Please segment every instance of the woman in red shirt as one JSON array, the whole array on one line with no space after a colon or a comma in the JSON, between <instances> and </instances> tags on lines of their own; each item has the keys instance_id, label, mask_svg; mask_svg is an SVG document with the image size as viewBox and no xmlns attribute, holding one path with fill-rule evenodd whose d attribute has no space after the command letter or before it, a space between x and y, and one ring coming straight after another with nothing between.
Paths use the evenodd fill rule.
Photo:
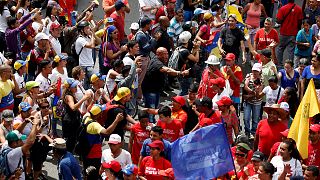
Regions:
<instances>
[{"instance_id":1,"label":"woman in red shirt","mask_svg":"<svg viewBox=\"0 0 320 180\"><path fill-rule=\"evenodd\" d=\"M140 165L138 174L140 179L143 180L162 180L163 176L159 174L160 169L161 170L165 170L169 168L171 168L171 163L167 160L159 155L164 150L164 146L163 142L159 140L154 141L147 146L149 146L151 150L150 154L151 156L144 157Z\"/></svg>"}]
</instances>

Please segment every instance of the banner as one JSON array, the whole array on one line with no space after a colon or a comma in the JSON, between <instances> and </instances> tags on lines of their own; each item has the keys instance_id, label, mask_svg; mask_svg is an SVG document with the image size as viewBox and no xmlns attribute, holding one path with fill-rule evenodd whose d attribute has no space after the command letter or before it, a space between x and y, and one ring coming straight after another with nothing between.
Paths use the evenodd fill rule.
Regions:
<instances>
[{"instance_id":1,"label":"banner","mask_svg":"<svg viewBox=\"0 0 320 180\"><path fill-rule=\"evenodd\" d=\"M173 142L172 147L172 158L171 162L173 167L176 180L182 179L185 180L210 179L221 176L234 169L233 164L233 160L232 156L230 152L230 148L229 144L224 127L223 123L216 123L216 124L202 128L196 131L184 136Z\"/></svg>"},{"instance_id":2,"label":"banner","mask_svg":"<svg viewBox=\"0 0 320 180\"><path fill-rule=\"evenodd\" d=\"M289 131L288 138L293 138L296 142L297 148L299 151L302 158L304 159L308 158L308 148L309 126L309 118L312 117L320 112L314 83L313 79L311 79L301 102L299 106L293 121Z\"/></svg>"},{"instance_id":3,"label":"banner","mask_svg":"<svg viewBox=\"0 0 320 180\"><path fill-rule=\"evenodd\" d=\"M216 57L221 58L221 56L218 46L218 42L220 35L220 31L215 31L213 32L212 32L209 39L207 43L208 44L205 48L207 52L210 52L208 53L216 56Z\"/></svg>"}]
</instances>

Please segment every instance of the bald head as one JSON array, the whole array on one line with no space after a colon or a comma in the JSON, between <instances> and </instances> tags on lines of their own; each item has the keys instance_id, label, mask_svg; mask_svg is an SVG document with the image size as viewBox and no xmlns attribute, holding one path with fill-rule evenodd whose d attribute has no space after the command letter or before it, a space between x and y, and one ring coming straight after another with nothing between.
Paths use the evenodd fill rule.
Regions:
<instances>
[{"instance_id":1,"label":"bald head","mask_svg":"<svg viewBox=\"0 0 320 180\"><path fill-rule=\"evenodd\" d=\"M169 27L170 25L170 21L168 17L166 16L160 16L159 18L159 22L160 26Z\"/></svg>"},{"instance_id":2,"label":"bald head","mask_svg":"<svg viewBox=\"0 0 320 180\"><path fill-rule=\"evenodd\" d=\"M156 51L156 54L159 60L165 63L168 61L168 53L167 49L163 47L159 47Z\"/></svg>"}]
</instances>

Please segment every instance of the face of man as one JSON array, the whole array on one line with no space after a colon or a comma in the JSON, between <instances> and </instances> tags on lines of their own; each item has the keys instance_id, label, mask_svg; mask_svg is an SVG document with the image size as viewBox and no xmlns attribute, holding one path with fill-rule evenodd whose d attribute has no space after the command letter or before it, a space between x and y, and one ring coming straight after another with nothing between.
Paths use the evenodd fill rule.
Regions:
<instances>
[{"instance_id":1,"label":"face of man","mask_svg":"<svg viewBox=\"0 0 320 180\"><path fill-rule=\"evenodd\" d=\"M313 176L313 172L311 171L305 170L304 177L305 180L315 180L318 178L315 176Z\"/></svg>"},{"instance_id":2,"label":"face of man","mask_svg":"<svg viewBox=\"0 0 320 180\"><path fill-rule=\"evenodd\" d=\"M51 35L56 38L59 38L61 34L61 28L59 27L60 28L56 28L51 31Z\"/></svg>"},{"instance_id":3,"label":"face of man","mask_svg":"<svg viewBox=\"0 0 320 180\"><path fill-rule=\"evenodd\" d=\"M183 22L183 16L184 18L183 13L177 13L176 16L175 16L177 21L179 22Z\"/></svg>"},{"instance_id":4,"label":"face of man","mask_svg":"<svg viewBox=\"0 0 320 180\"><path fill-rule=\"evenodd\" d=\"M150 133L150 137L152 141L159 140L161 140L162 136L157 132L151 131Z\"/></svg>"},{"instance_id":5,"label":"face of man","mask_svg":"<svg viewBox=\"0 0 320 180\"><path fill-rule=\"evenodd\" d=\"M310 141L315 143L319 141L320 137L320 133L318 132L316 132L309 130L309 137Z\"/></svg>"},{"instance_id":6,"label":"face of man","mask_svg":"<svg viewBox=\"0 0 320 180\"><path fill-rule=\"evenodd\" d=\"M121 143L117 144L113 144L109 143L109 146L112 153L118 152L121 148L122 144Z\"/></svg>"}]
</instances>

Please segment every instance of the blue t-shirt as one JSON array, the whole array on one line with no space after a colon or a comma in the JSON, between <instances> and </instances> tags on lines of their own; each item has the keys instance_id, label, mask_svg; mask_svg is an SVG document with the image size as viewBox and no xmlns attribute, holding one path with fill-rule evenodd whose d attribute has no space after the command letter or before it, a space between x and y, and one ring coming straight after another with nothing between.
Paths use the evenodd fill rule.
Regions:
<instances>
[{"instance_id":1,"label":"blue t-shirt","mask_svg":"<svg viewBox=\"0 0 320 180\"><path fill-rule=\"evenodd\" d=\"M311 28L310 27L309 34L306 34L305 30L303 29L299 30L298 34L297 32L296 40L297 42L310 43L310 45L308 49L306 50L299 50L296 45L294 53L294 55L305 57L310 57L311 55L312 50L313 46L312 35L313 33Z\"/></svg>"},{"instance_id":2,"label":"blue t-shirt","mask_svg":"<svg viewBox=\"0 0 320 180\"><path fill-rule=\"evenodd\" d=\"M67 152L61 159L58 163L58 166L59 180L73 180L73 177L78 180L82 180L81 171L81 169L79 163L75 158L70 152Z\"/></svg>"},{"instance_id":3,"label":"blue t-shirt","mask_svg":"<svg viewBox=\"0 0 320 180\"><path fill-rule=\"evenodd\" d=\"M302 76L303 80L305 77L306 81L305 88L305 91L307 87L311 78L313 78L315 86L315 89L320 89L320 74L316 75L313 75L311 72L311 68L310 70L311 65L310 65L306 67L305 67L304 71L302 72Z\"/></svg>"},{"instance_id":4,"label":"blue t-shirt","mask_svg":"<svg viewBox=\"0 0 320 180\"><path fill-rule=\"evenodd\" d=\"M299 74L295 69L294 71L294 75L290 80L286 75L286 73L284 69L282 69L279 71L281 74L281 87L284 89L288 87L290 87L297 88L296 83L299 79L300 75Z\"/></svg>"},{"instance_id":5,"label":"blue t-shirt","mask_svg":"<svg viewBox=\"0 0 320 180\"><path fill-rule=\"evenodd\" d=\"M146 139L143 143L140 153L140 155L144 157L149 156L150 156L150 147L147 145L150 144L152 142L150 138L149 138L147 139ZM171 161L171 143L168 141L164 139L162 139L162 141L164 144L164 158L168 159L167 160Z\"/></svg>"}]
</instances>

